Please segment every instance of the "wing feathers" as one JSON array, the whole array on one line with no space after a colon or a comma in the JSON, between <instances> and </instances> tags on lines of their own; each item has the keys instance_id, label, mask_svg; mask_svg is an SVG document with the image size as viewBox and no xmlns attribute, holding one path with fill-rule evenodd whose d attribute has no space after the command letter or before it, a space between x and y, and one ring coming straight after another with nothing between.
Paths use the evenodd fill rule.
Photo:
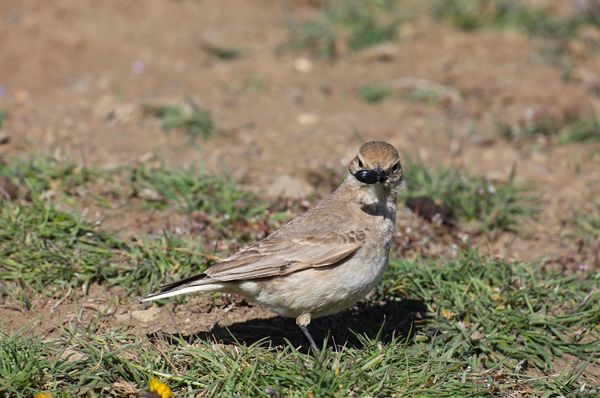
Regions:
<instances>
[{"instance_id":1,"label":"wing feathers","mask_svg":"<svg viewBox=\"0 0 600 398\"><path fill-rule=\"evenodd\" d=\"M284 275L310 268L332 266L353 255L363 245L366 235L364 230L345 233L333 233L320 237L311 236L304 238L280 238L276 236L269 237L255 245L241 251L213 266L203 273L163 286L158 293L147 297L149 299L155 296L164 297L190 292L190 287L212 284L229 281L255 279Z\"/></svg>"},{"instance_id":2,"label":"wing feathers","mask_svg":"<svg viewBox=\"0 0 600 398\"><path fill-rule=\"evenodd\" d=\"M363 244L364 234L359 234L363 239L344 239L345 235L335 234L337 236L327 236L321 239L313 237L302 239L281 240L277 239L266 240L256 245L241 251L207 270L206 274L213 280L223 281L228 280L259 278L286 274L307 268L328 266L333 265L353 254Z\"/></svg>"}]
</instances>

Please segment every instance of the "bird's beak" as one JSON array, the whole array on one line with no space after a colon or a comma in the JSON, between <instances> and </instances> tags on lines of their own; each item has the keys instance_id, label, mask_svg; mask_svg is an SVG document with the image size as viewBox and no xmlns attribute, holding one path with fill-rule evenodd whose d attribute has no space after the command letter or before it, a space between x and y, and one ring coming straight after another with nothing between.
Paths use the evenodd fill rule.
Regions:
<instances>
[{"instance_id":1,"label":"bird's beak","mask_svg":"<svg viewBox=\"0 0 600 398\"><path fill-rule=\"evenodd\" d=\"M354 175L359 181L367 184L382 183L387 180L387 174L383 171L379 165L374 169L370 170L366 169L357 171Z\"/></svg>"}]
</instances>

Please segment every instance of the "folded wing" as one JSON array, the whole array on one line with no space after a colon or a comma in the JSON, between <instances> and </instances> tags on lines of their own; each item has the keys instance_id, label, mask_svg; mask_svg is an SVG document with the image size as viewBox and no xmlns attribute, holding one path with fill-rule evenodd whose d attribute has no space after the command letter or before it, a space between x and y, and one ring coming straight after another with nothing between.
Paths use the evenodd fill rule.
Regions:
<instances>
[{"instance_id":1,"label":"folded wing","mask_svg":"<svg viewBox=\"0 0 600 398\"><path fill-rule=\"evenodd\" d=\"M205 274L214 281L225 281L260 278L283 275L309 268L317 267L332 266L352 255L360 248L364 241L366 235L361 231L354 231L347 233L332 233L322 237L309 236L303 238L281 239L275 238L264 240L256 245L243 250L226 259L220 263L208 269Z\"/></svg>"},{"instance_id":2,"label":"folded wing","mask_svg":"<svg viewBox=\"0 0 600 398\"><path fill-rule=\"evenodd\" d=\"M257 279L284 275L310 268L334 266L351 256L363 245L366 236L365 231L356 230L344 233L331 233L320 237L310 236L299 238L287 238L272 236L235 254L210 268L202 274L194 276L163 286L160 291L146 298L165 296L165 293L173 293L180 290L188 291L190 287L232 281Z\"/></svg>"}]
</instances>

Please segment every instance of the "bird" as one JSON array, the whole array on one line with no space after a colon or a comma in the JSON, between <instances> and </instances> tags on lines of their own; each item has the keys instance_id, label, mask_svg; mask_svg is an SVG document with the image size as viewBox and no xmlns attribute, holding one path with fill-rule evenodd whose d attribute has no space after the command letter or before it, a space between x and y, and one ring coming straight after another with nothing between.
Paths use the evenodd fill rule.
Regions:
<instances>
[{"instance_id":1,"label":"bird","mask_svg":"<svg viewBox=\"0 0 600 398\"><path fill-rule=\"evenodd\" d=\"M197 292L220 292L236 293L282 316L294 318L315 353L320 352L308 329L311 320L337 313L350 307L368 294L380 281L386 269L395 229L397 195L403 185L403 172L398 151L391 144L381 141L371 141L361 145L356 156L350 161L347 174L340 186L314 206L253 245L245 248L210 267L202 273L166 285L140 301L144 302Z\"/></svg>"}]
</instances>

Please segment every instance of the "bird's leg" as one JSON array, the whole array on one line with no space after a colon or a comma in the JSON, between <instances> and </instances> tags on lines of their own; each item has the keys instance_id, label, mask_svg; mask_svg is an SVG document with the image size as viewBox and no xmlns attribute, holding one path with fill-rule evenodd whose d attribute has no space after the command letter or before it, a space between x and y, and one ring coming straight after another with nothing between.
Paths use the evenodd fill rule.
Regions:
<instances>
[{"instance_id":1,"label":"bird's leg","mask_svg":"<svg viewBox=\"0 0 600 398\"><path fill-rule=\"evenodd\" d=\"M301 315L296 318L296 323L302 331L309 342L312 349L314 353L318 355L320 352L312 337L309 332L307 328L311 321L311 317L310 313L306 313Z\"/></svg>"}]
</instances>

